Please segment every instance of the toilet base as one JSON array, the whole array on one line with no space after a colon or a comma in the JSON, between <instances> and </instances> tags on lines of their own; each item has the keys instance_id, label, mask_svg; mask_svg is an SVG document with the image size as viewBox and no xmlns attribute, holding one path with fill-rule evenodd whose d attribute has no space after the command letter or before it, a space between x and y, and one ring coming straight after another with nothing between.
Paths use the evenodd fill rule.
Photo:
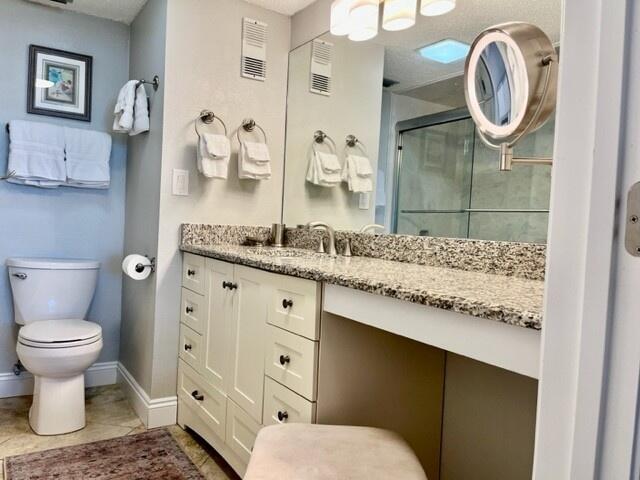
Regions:
<instances>
[{"instance_id":1,"label":"toilet base","mask_svg":"<svg viewBox=\"0 0 640 480\"><path fill-rule=\"evenodd\" d=\"M79 430L85 427L85 407L84 372L74 376L59 378L50 378L38 376L34 376L34 389L33 402L29 412L29 423L34 432L39 435L56 435L68 433Z\"/></svg>"}]
</instances>

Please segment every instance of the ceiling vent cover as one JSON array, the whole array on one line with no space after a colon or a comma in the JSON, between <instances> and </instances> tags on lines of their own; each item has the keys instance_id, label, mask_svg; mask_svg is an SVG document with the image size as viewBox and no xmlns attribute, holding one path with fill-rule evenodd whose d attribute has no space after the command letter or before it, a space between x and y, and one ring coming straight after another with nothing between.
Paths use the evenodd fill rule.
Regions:
<instances>
[{"instance_id":1,"label":"ceiling vent cover","mask_svg":"<svg viewBox=\"0 0 640 480\"><path fill-rule=\"evenodd\" d=\"M248 18L243 18L242 41L241 76L247 78L264 81L266 77L266 38L267 24Z\"/></svg>"},{"instance_id":2,"label":"ceiling vent cover","mask_svg":"<svg viewBox=\"0 0 640 480\"><path fill-rule=\"evenodd\" d=\"M329 96L331 92L332 58L332 54L333 44L322 40L317 39L312 42L310 74L310 91L313 93Z\"/></svg>"}]
</instances>

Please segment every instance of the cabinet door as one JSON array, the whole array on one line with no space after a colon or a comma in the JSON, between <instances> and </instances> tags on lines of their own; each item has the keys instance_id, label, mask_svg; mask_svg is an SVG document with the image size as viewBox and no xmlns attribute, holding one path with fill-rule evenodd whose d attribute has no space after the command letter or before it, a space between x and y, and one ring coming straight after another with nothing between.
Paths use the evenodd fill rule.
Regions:
<instances>
[{"instance_id":1,"label":"cabinet door","mask_svg":"<svg viewBox=\"0 0 640 480\"><path fill-rule=\"evenodd\" d=\"M267 293L266 274L258 270L236 265L235 270L234 283L236 284L232 326L232 383L229 393L230 397L259 423L262 423L264 377L264 335L266 326L267 306Z\"/></svg>"}]
</instances>

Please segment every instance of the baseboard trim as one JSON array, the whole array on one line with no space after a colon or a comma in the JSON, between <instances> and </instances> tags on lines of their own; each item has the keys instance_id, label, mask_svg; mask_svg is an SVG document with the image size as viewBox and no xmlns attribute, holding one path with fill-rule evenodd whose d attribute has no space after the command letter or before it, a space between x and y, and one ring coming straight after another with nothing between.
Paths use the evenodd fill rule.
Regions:
<instances>
[{"instance_id":1,"label":"baseboard trim","mask_svg":"<svg viewBox=\"0 0 640 480\"><path fill-rule=\"evenodd\" d=\"M123 387L135 411L147 428L154 428L162 426L173 425L177 423L177 396L166 397L155 399L151 399L144 389L140 385L122 363L118 362L117 367L118 381Z\"/></svg>"},{"instance_id":2,"label":"baseboard trim","mask_svg":"<svg viewBox=\"0 0 640 480\"><path fill-rule=\"evenodd\" d=\"M24 371L17 376L12 372L4 373L0 373L0 398L5 398L26 395L31 395L33 392L33 377L31 373ZM85 387L91 387L109 385L117 383L117 374L118 362L106 362L96 363L90 367L85 373Z\"/></svg>"}]
</instances>

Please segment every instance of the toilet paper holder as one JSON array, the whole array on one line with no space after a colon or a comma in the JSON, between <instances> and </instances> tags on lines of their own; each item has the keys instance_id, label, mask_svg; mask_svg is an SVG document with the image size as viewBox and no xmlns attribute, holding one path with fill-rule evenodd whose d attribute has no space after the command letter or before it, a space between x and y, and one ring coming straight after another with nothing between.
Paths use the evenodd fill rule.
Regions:
<instances>
[{"instance_id":1,"label":"toilet paper holder","mask_svg":"<svg viewBox=\"0 0 640 480\"><path fill-rule=\"evenodd\" d=\"M154 257L150 258L150 263L149 265L145 265L141 263L136 264L135 269L137 273L142 273L146 268L150 268L151 273L155 273L156 269L156 259L157 258ZM149 258L148 255L145 255L146 258Z\"/></svg>"}]
</instances>

